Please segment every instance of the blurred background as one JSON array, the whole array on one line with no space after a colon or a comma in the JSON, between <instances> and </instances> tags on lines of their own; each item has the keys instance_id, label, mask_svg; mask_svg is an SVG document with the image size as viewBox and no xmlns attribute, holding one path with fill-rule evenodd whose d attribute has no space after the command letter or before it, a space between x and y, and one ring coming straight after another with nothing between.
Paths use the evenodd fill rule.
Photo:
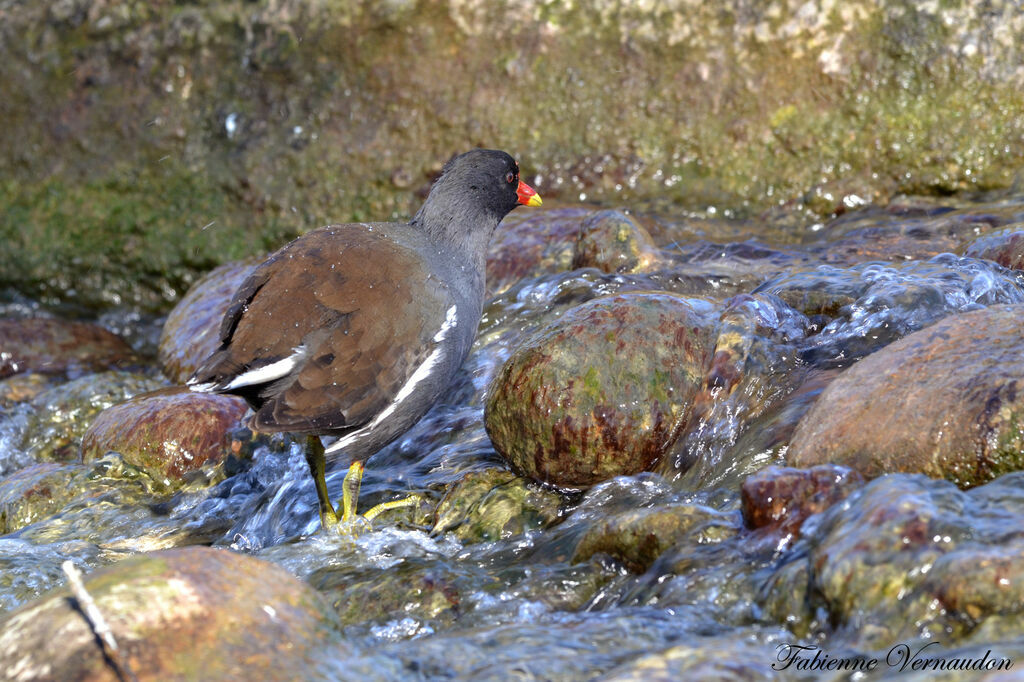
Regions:
<instances>
[{"instance_id":1,"label":"blurred background","mask_svg":"<svg viewBox=\"0 0 1024 682\"><path fill-rule=\"evenodd\" d=\"M886 203L898 194L945 195L1006 189L1016 183L1024 149L1024 19L1018 3L795 0L707 2L684 0L497 1L473 0L131 2L114 0L0 1L0 240L0 292L93 309L116 304L164 313L200 274L222 261L270 251L291 237L328 222L395 219L412 215L445 159L472 146L500 147L514 154L547 201L657 207L719 218L771 217L793 240L826 217L868 203Z\"/></svg>"}]
</instances>

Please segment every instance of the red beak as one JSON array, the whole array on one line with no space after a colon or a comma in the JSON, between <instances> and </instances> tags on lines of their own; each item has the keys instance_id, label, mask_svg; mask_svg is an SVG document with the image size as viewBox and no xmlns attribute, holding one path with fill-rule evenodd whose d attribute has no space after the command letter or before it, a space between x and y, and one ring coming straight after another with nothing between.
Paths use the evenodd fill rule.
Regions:
<instances>
[{"instance_id":1,"label":"red beak","mask_svg":"<svg viewBox=\"0 0 1024 682\"><path fill-rule=\"evenodd\" d=\"M517 189L518 203L524 205L534 207L542 205L542 200L539 194L533 188L521 181L520 181Z\"/></svg>"}]
</instances>

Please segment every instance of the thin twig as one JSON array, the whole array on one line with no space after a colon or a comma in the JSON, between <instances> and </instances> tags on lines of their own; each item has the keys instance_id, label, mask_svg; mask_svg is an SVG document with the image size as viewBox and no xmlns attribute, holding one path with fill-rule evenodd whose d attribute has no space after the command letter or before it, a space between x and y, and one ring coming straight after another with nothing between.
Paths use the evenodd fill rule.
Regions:
<instances>
[{"instance_id":1,"label":"thin twig","mask_svg":"<svg viewBox=\"0 0 1024 682\"><path fill-rule=\"evenodd\" d=\"M68 579L68 583L73 595L92 630L102 644L105 656L114 668L120 679L132 682L137 682L137 678L126 660L122 658L118 645L112 631L95 602L87 590L82 580L82 574L70 559L62 563L62 569Z\"/></svg>"}]
</instances>

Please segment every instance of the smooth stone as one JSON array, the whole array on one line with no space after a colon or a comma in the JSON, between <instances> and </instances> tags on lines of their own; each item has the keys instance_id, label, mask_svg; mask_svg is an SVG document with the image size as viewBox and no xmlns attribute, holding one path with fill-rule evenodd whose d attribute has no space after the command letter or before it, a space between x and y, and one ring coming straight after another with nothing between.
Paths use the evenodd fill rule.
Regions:
<instances>
[{"instance_id":1,"label":"smooth stone","mask_svg":"<svg viewBox=\"0 0 1024 682\"><path fill-rule=\"evenodd\" d=\"M685 429L693 400L703 385L715 338L715 313L708 302L665 294L637 293L595 299L570 310L517 348L491 385L485 411L485 423L490 440L516 472L542 482L569 487L589 486L619 475L628 475L650 469Z\"/></svg>"},{"instance_id":2,"label":"smooth stone","mask_svg":"<svg viewBox=\"0 0 1024 682\"><path fill-rule=\"evenodd\" d=\"M826 630L831 642L858 649L890 648L896 643L920 638L940 638L945 649L964 643L1005 641L1019 637L1024 630L1022 584L1018 577L1022 545L1015 531L1024 521L1024 474L1018 472L964 492L946 481L931 480L923 476L899 474L874 479L849 498L825 511L811 528L805 523L803 536L763 583L760 596L764 617L783 623L801 637ZM1000 636L984 636L989 628Z\"/></svg>"},{"instance_id":3,"label":"smooth stone","mask_svg":"<svg viewBox=\"0 0 1024 682\"><path fill-rule=\"evenodd\" d=\"M617 210L598 211L584 219L580 227L579 236L575 245L572 264L573 269L593 267L607 273L629 273L649 270L659 259L659 253L649 233L638 223L629 216Z\"/></svg>"},{"instance_id":4,"label":"smooth stone","mask_svg":"<svg viewBox=\"0 0 1024 682\"><path fill-rule=\"evenodd\" d=\"M352 655L353 651L341 643L338 633L340 625L331 607L315 589L272 563L230 551L203 547L186 547L144 554L98 569L84 577L85 587L110 627L124 660L139 680L184 679L225 680L236 679L285 680L320 678L318 661L327 645L333 646L330 656ZM55 589L0 620L0 679L116 680L119 676L105 659L96 635L67 586Z\"/></svg>"},{"instance_id":5,"label":"smooth stone","mask_svg":"<svg viewBox=\"0 0 1024 682\"><path fill-rule=\"evenodd\" d=\"M964 255L977 258L984 258L995 262L1005 267L1018 270L1024 270L1024 224L1019 224L993 232L983 234L968 244L964 250Z\"/></svg>"},{"instance_id":6,"label":"smooth stone","mask_svg":"<svg viewBox=\"0 0 1024 682\"><path fill-rule=\"evenodd\" d=\"M589 527L576 546L572 559L573 564L583 562L598 554L604 554L620 562L629 570L636 573L643 573L665 552L674 546L686 542L694 544L716 542L735 535L738 529L734 515L696 504L676 503L652 508L627 511L603 520Z\"/></svg>"},{"instance_id":7,"label":"smooth stone","mask_svg":"<svg viewBox=\"0 0 1024 682\"><path fill-rule=\"evenodd\" d=\"M70 487L71 479L82 468L77 465L59 464L51 462L40 462L25 467L3 478L0 482L0 535L11 533L39 520L47 517L63 507L67 502L74 498L78 491Z\"/></svg>"},{"instance_id":8,"label":"smooth stone","mask_svg":"<svg viewBox=\"0 0 1024 682\"><path fill-rule=\"evenodd\" d=\"M0 319L0 337L3 341L3 348L0 354L0 379L24 372L65 373L72 378L91 372L132 367L141 363L129 345L120 337L97 325L83 322L73 322L51 318L26 318L22 319Z\"/></svg>"},{"instance_id":9,"label":"smooth stone","mask_svg":"<svg viewBox=\"0 0 1024 682\"><path fill-rule=\"evenodd\" d=\"M799 534L800 527L809 516L821 512L844 499L852 492L864 484L863 478L855 471L836 465L822 465L806 469L768 466L745 479L741 486L742 511L746 525L751 528L776 526L784 533Z\"/></svg>"},{"instance_id":10,"label":"smooth stone","mask_svg":"<svg viewBox=\"0 0 1024 682\"><path fill-rule=\"evenodd\" d=\"M592 211L584 208L569 207L554 209L538 209L528 212L522 211L508 215L493 235L488 253L486 275L488 290L492 295L500 294L520 280L571 270L575 243L580 229L580 221Z\"/></svg>"},{"instance_id":11,"label":"smooth stone","mask_svg":"<svg viewBox=\"0 0 1024 682\"><path fill-rule=\"evenodd\" d=\"M41 393L31 402L35 413L30 417L22 439L22 447L37 460L62 461L76 460L80 453L81 438L95 417L104 410L135 395L161 388L164 383L145 376L126 372L112 371L87 375L63 384L57 385Z\"/></svg>"},{"instance_id":12,"label":"smooth stone","mask_svg":"<svg viewBox=\"0 0 1024 682\"><path fill-rule=\"evenodd\" d=\"M103 457L109 451L119 452L128 464L146 471L157 480L180 481L190 473L222 461L232 452L233 432L248 411L248 406L243 399L233 396L193 392L175 387L139 395L106 409L96 417L82 438L82 461L87 462Z\"/></svg>"},{"instance_id":13,"label":"smooth stone","mask_svg":"<svg viewBox=\"0 0 1024 682\"><path fill-rule=\"evenodd\" d=\"M559 508L563 499L555 492L540 488L536 485L503 469L490 468L468 473L451 487L437 507L433 533L452 532L463 542L480 542L507 539L525 532L549 527L559 520Z\"/></svg>"},{"instance_id":14,"label":"smooth stone","mask_svg":"<svg viewBox=\"0 0 1024 682\"><path fill-rule=\"evenodd\" d=\"M158 350L158 360L166 376L177 383L184 383L198 367L219 345L219 333L221 322L234 294L259 260L250 259L230 262L213 269L194 283L168 316L161 333Z\"/></svg>"},{"instance_id":15,"label":"smooth stone","mask_svg":"<svg viewBox=\"0 0 1024 682\"><path fill-rule=\"evenodd\" d=\"M910 335L857 362L832 382L798 424L786 455L787 465L802 468L829 463L850 467L870 479L886 473L915 472L952 481L962 488L972 487L1024 466L1024 338L1020 337L1024 305L1000 305L951 317Z\"/></svg>"}]
</instances>

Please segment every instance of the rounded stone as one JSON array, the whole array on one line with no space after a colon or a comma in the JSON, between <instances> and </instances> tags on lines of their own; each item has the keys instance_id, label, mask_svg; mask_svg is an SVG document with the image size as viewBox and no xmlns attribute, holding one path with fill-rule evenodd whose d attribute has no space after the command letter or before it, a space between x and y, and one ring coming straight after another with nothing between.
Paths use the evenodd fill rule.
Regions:
<instances>
[{"instance_id":1,"label":"rounded stone","mask_svg":"<svg viewBox=\"0 0 1024 682\"><path fill-rule=\"evenodd\" d=\"M608 273L628 273L647 270L658 260L658 251L649 233L629 216L615 210L608 210L595 213L583 220L575 247L572 265L573 269L594 267Z\"/></svg>"},{"instance_id":2,"label":"rounded stone","mask_svg":"<svg viewBox=\"0 0 1024 682\"><path fill-rule=\"evenodd\" d=\"M66 373L71 377L102 370L125 368L139 364L139 360L129 345L118 336L98 325L81 322L72 322L50 318L27 318L23 319L0 319L0 338L4 342L0 354L0 379L24 372L55 373Z\"/></svg>"},{"instance_id":3,"label":"rounded stone","mask_svg":"<svg viewBox=\"0 0 1024 682\"><path fill-rule=\"evenodd\" d=\"M158 358L165 375L173 381L183 384L198 367L219 345L219 333L221 322L235 293L258 261L254 259L227 263L212 270L195 283L168 316L162 331L158 349Z\"/></svg>"},{"instance_id":4,"label":"rounded stone","mask_svg":"<svg viewBox=\"0 0 1024 682\"><path fill-rule=\"evenodd\" d=\"M991 260L1005 267L1018 270L1024 270L1024 224L1019 224L996 231L984 234L968 244L964 252L966 256Z\"/></svg>"},{"instance_id":5,"label":"rounded stone","mask_svg":"<svg viewBox=\"0 0 1024 682\"><path fill-rule=\"evenodd\" d=\"M87 462L102 457L107 451L117 451L129 463L161 479L176 480L205 465L218 463L229 453L232 440L231 431L246 414L248 407L244 400L235 396L191 392L181 388L172 388L139 395L107 409L98 415L84 435L82 443L82 459Z\"/></svg>"},{"instance_id":6,"label":"rounded stone","mask_svg":"<svg viewBox=\"0 0 1024 682\"><path fill-rule=\"evenodd\" d=\"M694 398L703 385L714 342L715 316L709 303L666 294L642 293L599 298L572 309L515 350L492 384L485 409L485 427L495 447L517 472L539 481L567 487L587 486L615 477L650 469L684 430Z\"/></svg>"},{"instance_id":7,"label":"rounded stone","mask_svg":"<svg viewBox=\"0 0 1024 682\"><path fill-rule=\"evenodd\" d=\"M352 655L337 635L340 626L332 609L316 590L272 563L226 550L203 547L187 547L139 555L93 572L84 578L85 588L111 629L125 664L139 680L174 679L241 679L282 680L319 678L317 661L326 643L334 645L330 655ZM67 587L61 587L18 609L0 621L0 658L5 662L0 679L115 680L119 678L96 641L96 635Z\"/></svg>"},{"instance_id":8,"label":"rounded stone","mask_svg":"<svg viewBox=\"0 0 1024 682\"><path fill-rule=\"evenodd\" d=\"M1024 304L995 306L950 317L901 339L855 363L827 387L796 427L787 455L787 464L800 468L830 463L848 466L868 478L895 472L922 473L934 478L944 478L966 489L1024 467L1024 339L1021 335Z\"/></svg>"}]
</instances>

